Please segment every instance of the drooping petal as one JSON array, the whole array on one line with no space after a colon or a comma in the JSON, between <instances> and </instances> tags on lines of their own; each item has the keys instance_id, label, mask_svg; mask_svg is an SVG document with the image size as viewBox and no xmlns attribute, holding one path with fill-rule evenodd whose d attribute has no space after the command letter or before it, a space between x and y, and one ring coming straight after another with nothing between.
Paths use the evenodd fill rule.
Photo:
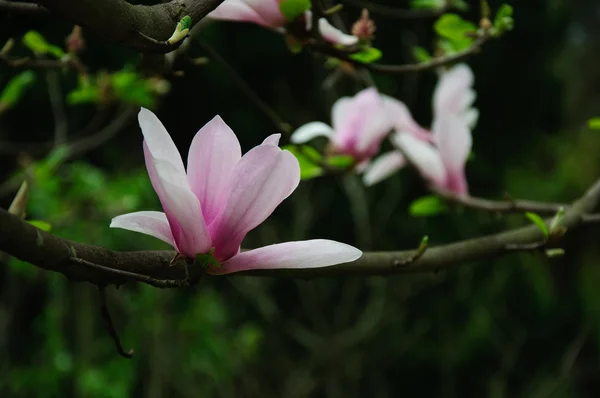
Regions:
<instances>
[{"instance_id":1,"label":"drooping petal","mask_svg":"<svg viewBox=\"0 0 600 398\"><path fill-rule=\"evenodd\" d=\"M141 211L118 216L112 219L110 226L112 228L120 228L153 236L167 243L177 249L176 243L175 242L165 213L154 211Z\"/></svg>"},{"instance_id":2,"label":"drooping petal","mask_svg":"<svg viewBox=\"0 0 600 398\"><path fill-rule=\"evenodd\" d=\"M299 144L307 142L315 138L320 136L324 136L330 138L335 134L334 130L328 125L322 122L310 122L300 127L291 135L290 140L292 143Z\"/></svg>"},{"instance_id":3,"label":"drooping petal","mask_svg":"<svg viewBox=\"0 0 600 398\"><path fill-rule=\"evenodd\" d=\"M367 168L363 177L363 183L367 186L371 186L387 178L406 165L406 158L398 151L393 151L384 154L375 159Z\"/></svg>"},{"instance_id":4,"label":"drooping petal","mask_svg":"<svg viewBox=\"0 0 600 398\"><path fill-rule=\"evenodd\" d=\"M221 260L230 258L238 249L246 233L253 229L265 220L285 198L289 196L298 185L300 180L300 169L297 159L289 151L284 151L272 145L259 145L244 155L234 170L231 181L231 191L223 211L210 227L216 257Z\"/></svg>"},{"instance_id":5,"label":"drooping petal","mask_svg":"<svg viewBox=\"0 0 600 398\"><path fill-rule=\"evenodd\" d=\"M475 79L472 71L467 64L458 64L442 74L435 89L433 97L433 110L435 116L451 113L455 114L464 112L468 106L470 106L474 99L474 93L471 88Z\"/></svg>"},{"instance_id":6,"label":"drooping petal","mask_svg":"<svg viewBox=\"0 0 600 398\"><path fill-rule=\"evenodd\" d=\"M358 37L351 35L346 34L340 30L331 25L326 18L319 18L319 31L323 39L332 43L341 45L346 46L350 46L358 43Z\"/></svg>"},{"instance_id":7,"label":"drooping petal","mask_svg":"<svg viewBox=\"0 0 600 398\"><path fill-rule=\"evenodd\" d=\"M464 119L459 116L454 116L451 115L435 120L433 128L435 140L442 160L448 173L451 174L459 174L463 173L464 167L472 146L472 139L471 132L466 124Z\"/></svg>"},{"instance_id":8,"label":"drooping petal","mask_svg":"<svg viewBox=\"0 0 600 398\"><path fill-rule=\"evenodd\" d=\"M279 4L281 0L244 0L247 4L259 14L268 24L270 26L275 28L284 26L286 22L285 18L281 12Z\"/></svg>"},{"instance_id":9,"label":"drooping petal","mask_svg":"<svg viewBox=\"0 0 600 398\"><path fill-rule=\"evenodd\" d=\"M440 187L444 186L446 178L446 171L442 159L438 150L429 143L416 139L413 135L405 133L401 133L393 135L392 140L402 151L409 159L412 164L418 169L422 176L434 184Z\"/></svg>"},{"instance_id":10,"label":"drooping petal","mask_svg":"<svg viewBox=\"0 0 600 398\"><path fill-rule=\"evenodd\" d=\"M210 13L206 16L209 18L232 21L245 22L249 22L258 24L267 27L271 26L269 21L262 15L254 9L244 0L226 0Z\"/></svg>"},{"instance_id":11,"label":"drooping petal","mask_svg":"<svg viewBox=\"0 0 600 398\"><path fill-rule=\"evenodd\" d=\"M192 142L189 150L187 174L191 189L200 202L204 219L207 225L216 217L224 203L223 198L229 186L229 180L236 165L241 158L241 148L238 140L234 133L229 127L219 116L215 117L199 130Z\"/></svg>"},{"instance_id":12,"label":"drooping petal","mask_svg":"<svg viewBox=\"0 0 600 398\"><path fill-rule=\"evenodd\" d=\"M142 107L137 117L148 149L153 159L158 159L162 161L170 163L181 178L185 175L184 165L179 152L172 139L163 125L153 112Z\"/></svg>"},{"instance_id":13,"label":"drooping petal","mask_svg":"<svg viewBox=\"0 0 600 398\"><path fill-rule=\"evenodd\" d=\"M405 132L413 134L417 138L431 143L433 138L428 131L420 126L413 118L409 110L405 104L395 98L385 95L381 95L387 113L393 128L397 133Z\"/></svg>"},{"instance_id":14,"label":"drooping petal","mask_svg":"<svg viewBox=\"0 0 600 398\"><path fill-rule=\"evenodd\" d=\"M340 264L356 260L362 256L362 251L347 244L329 240L317 239L307 241L289 242L271 245L241 253L224 262L221 267L208 271L213 274L225 274L254 269L288 269L317 268Z\"/></svg>"},{"instance_id":15,"label":"drooping petal","mask_svg":"<svg viewBox=\"0 0 600 398\"><path fill-rule=\"evenodd\" d=\"M155 164L158 181L163 194L160 201L166 204L165 212L169 221L175 242L180 253L192 258L199 253L207 253L211 247L211 238L202 213L200 202L196 196L192 191L186 179L178 179L178 174L169 163L158 160L156 159Z\"/></svg>"},{"instance_id":16,"label":"drooping petal","mask_svg":"<svg viewBox=\"0 0 600 398\"><path fill-rule=\"evenodd\" d=\"M269 136L262 142L262 145L270 145L279 146L279 143L281 136L280 132Z\"/></svg>"}]
</instances>

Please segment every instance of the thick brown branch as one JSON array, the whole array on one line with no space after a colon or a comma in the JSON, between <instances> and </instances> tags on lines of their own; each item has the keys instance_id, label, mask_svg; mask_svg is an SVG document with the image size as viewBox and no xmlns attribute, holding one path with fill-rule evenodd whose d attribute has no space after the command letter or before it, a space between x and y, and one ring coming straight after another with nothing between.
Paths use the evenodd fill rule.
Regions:
<instances>
[{"instance_id":1,"label":"thick brown branch","mask_svg":"<svg viewBox=\"0 0 600 398\"><path fill-rule=\"evenodd\" d=\"M44 269L59 272L76 281L85 281L100 285L120 284L141 279L131 277L127 274L144 275L154 280L165 281L182 281L201 278L203 271L200 266L188 266L189 278L182 264L169 265L175 253L170 251L117 252L94 246L63 239L40 230L3 210L0 210L0 249L6 253ZM525 248L544 240L538 226L530 226L501 233L427 249L416 261L414 251L382 252L365 253L360 259L353 262L325 268L289 270L265 270L239 273L235 275L247 275L308 278L328 276L357 276L388 275L412 272L425 272L446 269L464 263L493 258L514 251L512 248L521 246ZM580 199L567 209L561 225L571 232L584 222L584 216L595 208L600 198L600 180ZM100 267L90 267L85 263L92 263ZM110 268L114 270L109 272L102 268ZM77 258L83 261L72 261Z\"/></svg>"},{"instance_id":2,"label":"thick brown branch","mask_svg":"<svg viewBox=\"0 0 600 398\"><path fill-rule=\"evenodd\" d=\"M22 14L33 15L39 15L46 16L50 15L49 11L45 8L37 4L18 1L14 1L0 0L0 10Z\"/></svg>"},{"instance_id":3,"label":"thick brown branch","mask_svg":"<svg viewBox=\"0 0 600 398\"><path fill-rule=\"evenodd\" d=\"M171 45L165 42L173 33L179 20L184 16L189 15L194 25L198 22L225 0L175 0L150 6L142 5L134 5L122 0L39 0L39 3L56 15L92 31L103 38L122 43L142 52L151 52L166 53L176 49L181 42Z\"/></svg>"}]
</instances>

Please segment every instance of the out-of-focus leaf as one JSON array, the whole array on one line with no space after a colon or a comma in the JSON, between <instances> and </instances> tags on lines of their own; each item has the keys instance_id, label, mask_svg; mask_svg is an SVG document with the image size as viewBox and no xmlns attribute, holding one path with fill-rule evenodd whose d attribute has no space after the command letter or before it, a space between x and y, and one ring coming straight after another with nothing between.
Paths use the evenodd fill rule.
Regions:
<instances>
[{"instance_id":1,"label":"out-of-focus leaf","mask_svg":"<svg viewBox=\"0 0 600 398\"><path fill-rule=\"evenodd\" d=\"M365 64L373 63L382 57L382 53L379 49L372 47L368 48L363 50L357 53L350 54L349 56L350 58Z\"/></svg>"},{"instance_id":2,"label":"out-of-focus leaf","mask_svg":"<svg viewBox=\"0 0 600 398\"><path fill-rule=\"evenodd\" d=\"M298 17L311 8L311 4L310 0L279 0L279 7L282 14L288 22L292 22Z\"/></svg>"},{"instance_id":3,"label":"out-of-focus leaf","mask_svg":"<svg viewBox=\"0 0 600 398\"><path fill-rule=\"evenodd\" d=\"M514 26L513 11L513 7L507 4L502 4L496 13L493 24L494 30L495 35L499 35L507 31L512 30Z\"/></svg>"},{"instance_id":4,"label":"out-of-focus leaf","mask_svg":"<svg viewBox=\"0 0 600 398\"><path fill-rule=\"evenodd\" d=\"M355 161L353 157L349 155L336 155L327 158L326 163L331 166L342 169L350 167L354 162Z\"/></svg>"},{"instance_id":5,"label":"out-of-focus leaf","mask_svg":"<svg viewBox=\"0 0 600 398\"><path fill-rule=\"evenodd\" d=\"M39 32L35 31L28 31L23 37L23 44L33 51L38 54L50 54L54 56L59 59L65 55L64 51L59 47L49 44L45 39Z\"/></svg>"},{"instance_id":6,"label":"out-of-focus leaf","mask_svg":"<svg viewBox=\"0 0 600 398\"><path fill-rule=\"evenodd\" d=\"M432 56L428 50L423 47L417 46L413 48L413 55L417 61L422 62L426 62L432 59Z\"/></svg>"},{"instance_id":7,"label":"out-of-focus leaf","mask_svg":"<svg viewBox=\"0 0 600 398\"><path fill-rule=\"evenodd\" d=\"M411 203L409 211L412 216L420 217L429 216L434 216L444 212L447 210L447 206L445 202L437 196L433 195L428 195L417 199Z\"/></svg>"},{"instance_id":8,"label":"out-of-focus leaf","mask_svg":"<svg viewBox=\"0 0 600 398\"><path fill-rule=\"evenodd\" d=\"M540 230L543 233L544 237L548 237L549 233L548 227L544 221L538 214L530 212L526 212L525 215L528 219L534 223Z\"/></svg>"},{"instance_id":9,"label":"out-of-focus leaf","mask_svg":"<svg viewBox=\"0 0 600 398\"><path fill-rule=\"evenodd\" d=\"M438 10L444 8L446 4L445 5L445 0L412 0L410 4L411 8L418 9L431 9Z\"/></svg>"},{"instance_id":10,"label":"out-of-focus leaf","mask_svg":"<svg viewBox=\"0 0 600 398\"><path fill-rule=\"evenodd\" d=\"M477 27L471 22L465 20L457 14L448 13L441 16L435 23L434 28L437 34L449 42L453 50L457 52L468 48L472 43L474 39L467 34L472 34L477 32Z\"/></svg>"},{"instance_id":11,"label":"out-of-focus leaf","mask_svg":"<svg viewBox=\"0 0 600 398\"><path fill-rule=\"evenodd\" d=\"M51 228L51 224L45 221L41 220L28 220L27 222L35 227L47 232L50 232Z\"/></svg>"},{"instance_id":12,"label":"out-of-focus leaf","mask_svg":"<svg viewBox=\"0 0 600 398\"><path fill-rule=\"evenodd\" d=\"M323 169L318 163L322 159L322 155L312 147L305 145L299 146L290 145L282 147L282 149L290 151L297 159L300 165L301 175L301 179L310 179L323 175Z\"/></svg>"},{"instance_id":13,"label":"out-of-focus leaf","mask_svg":"<svg viewBox=\"0 0 600 398\"><path fill-rule=\"evenodd\" d=\"M588 126L590 129L594 129L596 130L600 129L600 117L596 117L588 120Z\"/></svg>"},{"instance_id":14,"label":"out-of-focus leaf","mask_svg":"<svg viewBox=\"0 0 600 398\"><path fill-rule=\"evenodd\" d=\"M7 84L0 94L0 109L8 109L14 106L20 99L23 95L26 89L32 85L35 81L35 72L29 71L24 71L13 77Z\"/></svg>"}]
</instances>

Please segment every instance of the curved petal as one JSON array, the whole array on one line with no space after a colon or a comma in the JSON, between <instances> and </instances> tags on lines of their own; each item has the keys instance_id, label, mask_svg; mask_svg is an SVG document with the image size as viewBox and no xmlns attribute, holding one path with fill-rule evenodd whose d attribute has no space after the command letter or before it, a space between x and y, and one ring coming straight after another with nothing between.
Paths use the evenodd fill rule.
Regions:
<instances>
[{"instance_id":1,"label":"curved petal","mask_svg":"<svg viewBox=\"0 0 600 398\"><path fill-rule=\"evenodd\" d=\"M232 21L255 23L267 27L271 25L264 17L243 0L228 0L221 3L217 8L206 16L209 18Z\"/></svg>"},{"instance_id":2,"label":"curved petal","mask_svg":"<svg viewBox=\"0 0 600 398\"><path fill-rule=\"evenodd\" d=\"M187 179L181 180L176 172L170 163L157 160L154 163L157 177L157 181L162 191L161 201L170 224L174 239L180 253L192 258L199 253L207 253L211 247L211 239L204 220L199 200L190 189Z\"/></svg>"},{"instance_id":3,"label":"curved petal","mask_svg":"<svg viewBox=\"0 0 600 398\"><path fill-rule=\"evenodd\" d=\"M283 200L289 196L298 185L300 180L300 170L298 160L288 151L282 150L272 145L261 145L254 148L242 157L235 169L231 181L231 192L223 211L210 227L216 257L221 260L230 258L238 249L246 233L253 229L265 220Z\"/></svg>"},{"instance_id":4,"label":"curved petal","mask_svg":"<svg viewBox=\"0 0 600 398\"><path fill-rule=\"evenodd\" d=\"M358 37L351 35L346 34L341 31L330 24L326 18L320 18L318 24L319 22L319 31L322 36L325 40L335 44L346 46L350 46L358 43Z\"/></svg>"},{"instance_id":5,"label":"curved petal","mask_svg":"<svg viewBox=\"0 0 600 398\"><path fill-rule=\"evenodd\" d=\"M241 148L238 140L233 131L219 116L216 116L197 132L189 148L187 175L191 190L199 199L206 224L210 224L220 211L224 202L223 198L229 185L229 180L236 165L241 158Z\"/></svg>"},{"instance_id":6,"label":"curved petal","mask_svg":"<svg viewBox=\"0 0 600 398\"><path fill-rule=\"evenodd\" d=\"M345 129L348 124L350 119L352 115L352 109L353 97L339 97L334 103L332 107L331 114L331 121L334 131L341 131Z\"/></svg>"},{"instance_id":7,"label":"curved petal","mask_svg":"<svg viewBox=\"0 0 600 398\"><path fill-rule=\"evenodd\" d=\"M385 107L392 126L397 132L405 132L413 134L417 138L428 142L432 142L433 138L429 132L418 124L413 118L409 110L405 104L395 98L385 95L381 95Z\"/></svg>"},{"instance_id":8,"label":"curved petal","mask_svg":"<svg viewBox=\"0 0 600 398\"><path fill-rule=\"evenodd\" d=\"M310 122L300 127L291 135L290 140L292 143L299 144L307 142L315 138L320 136L324 136L329 138L333 137L335 132L330 126L322 122Z\"/></svg>"},{"instance_id":9,"label":"curved petal","mask_svg":"<svg viewBox=\"0 0 600 398\"><path fill-rule=\"evenodd\" d=\"M253 9L266 21L269 26L274 27L280 27L285 26L286 22L285 18L281 12L279 4L280 0L243 0Z\"/></svg>"},{"instance_id":10,"label":"curved petal","mask_svg":"<svg viewBox=\"0 0 600 398\"><path fill-rule=\"evenodd\" d=\"M262 142L262 145L270 145L279 146L279 143L281 136L280 132L269 136Z\"/></svg>"},{"instance_id":11,"label":"curved petal","mask_svg":"<svg viewBox=\"0 0 600 398\"><path fill-rule=\"evenodd\" d=\"M471 150L472 144L472 138L471 133L463 118L456 116L448 116L436 119L433 127L435 140L442 160L447 171L451 173L456 173L463 170L467 159Z\"/></svg>"},{"instance_id":12,"label":"curved petal","mask_svg":"<svg viewBox=\"0 0 600 398\"><path fill-rule=\"evenodd\" d=\"M148 149L153 159L158 159L162 161L170 163L181 179L185 175L185 169L179 152L172 139L163 125L153 112L142 107L138 115L138 120Z\"/></svg>"},{"instance_id":13,"label":"curved petal","mask_svg":"<svg viewBox=\"0 0 600 398\"><path fill-rule=\"evenodd\" d=\"M474 93L471 88L473 84L474 78L473 72L467 64L458 64L442 74L435 89L433 97L433 109L436 116L449 113L460 113L465 111L466 107L470 106L474 99Z\"/></svg>"},{"instance_id":14,"label":"curved petal","mask_svg":"<svg viewBox=\"0 0 600 398\"><path fill-rule=\"evenodd\" d=\"M131 213L118 216L112 219L110 226L110 228L120 228L153 236L167 243L177 249L176 243L175 242L165 213L154 211L141 211L139 212Z\"/></svg>"},{"instance_id":15,"label":"curved petal","mask_svg":"<svg viewBox=\"0 0 600 398\"><path fill-rule=\"evenodd\" d=\"M410 134L403 133L393 135L392 140L402 151L409 159L412 164L417 168L423 177L439 187L444 187L446 176L446 171L440 155L437 149L430 144L417 139Z\"/></svg>"},{"instance_id":16,"label":"curved petal","mask_svg":"<svg viewBox=\"0 0 600 398\"><path fill-rule=\"evenodd\" d=\"M398 151L393 151L382 155L375 159L368 167L363 176L363 183L367 186L371 186L387 178L406 165L406 158Z\"/></svg>"},{"instance_id":17,"label":"curved petal","mask_svg":"<svg viewBox=\"0 0 600 398\"><path fill-rule=\"evenodd\" d=\"M212 274L225 274L254 269L288 269L317 268L335 265L356 260L362 256L362 251L350 245L330 240L317 239L307 241L289 242L271 245L241 253L224 262L220 267L208 271Z\"/></svg>"}]
</instances>

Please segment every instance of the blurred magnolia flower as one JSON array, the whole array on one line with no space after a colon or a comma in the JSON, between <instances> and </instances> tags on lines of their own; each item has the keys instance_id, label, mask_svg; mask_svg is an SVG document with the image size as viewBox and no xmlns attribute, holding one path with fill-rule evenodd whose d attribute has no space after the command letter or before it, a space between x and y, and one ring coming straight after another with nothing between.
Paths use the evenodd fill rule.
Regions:
<instances>
[{"instance_id":1,"label":"blurred magnolia flower","mask_svg":"<svg viewBox=\"0 0 600 398\"><path fill-rule=\"evenodd\" d=\"M188 157L187 174L180 154L170 136L158 118L149 110L142 108L139 114L139 121L144 137L143 148L149 177L165 212L145 211L116 216L110 226L151 235L171 245L182 255L193 258L198 254L212 253L222 266L209 268L208 273L223 274L251 269L282 268L305 268L322 267L356 260L363 254L360 250L342 243L322 239L276 244L240 253L240 245L246 234L264 221L284 199L290 195L299 184L300 172L298 161L291 153L278 148L280 134L271 135L261 144L242 156L239 141L231 130L218 115L200 129L192 141Z\"/></svg>"},{"instance_id":2,"label":"blurred magnolia flower","mask_svg":"<svg viewBox=\"0 0 600 398\"><path fill-rule=\"evenodd\" d=\"M472 146L471 130L477 122L478 112L472 105L476 96L475 92L472 88L474 78L471 70L466 64L459 64L445 72L440 77L433 96L433 108L434 118L431 131L427 131L415 122L406 106L401 102L388 96L384 99L395 130L391 141L402 151L395 151L382 155L370 164L363 177L365 185L372 185L390 176L406 164L405 154L410 161L434 187L451 192L457 195L468 195L468 186L464 168Z\"/></svg>"},{"instance_id":3,"label":"blurred magnolia flower","mask_svg":"<svg viewBox=\"0 0 600 398\"><path fill-rule=\"evenodd\" d=\"M280 9L280 0L226 0L207 16L210 18L233 21L254 23L269 28L273 29L281 33L287 33L285 26L289 23L285 18ZM334 44L338 44L346 46L353 45L358 43L358 38L354 36L345 34L341 31L330 24L326 18L320 18L318 22L319 31L323 39ZM312 27L312 12L308 10L303 14L304 22L304 27L307 33L311 31Z\"/></svg>"},{"instance_id":4,"label":"blurred magnolia flower","mask_svg":"<svg viewBox=\"0 0 600 398\"><path fill-rule=\"evenodd\" d=\"M392 127L388 117L383 99L375 88L367 88L352 97L341 97L333 105L331 115L332 127L322 122L310 122L297 129L291 136L291 143L304 143L318 136L324 136L329 138L332 151L336 154L349 155L364 166L370 158L378 153L381 143Z\"/></svg>"}]
</instances>

